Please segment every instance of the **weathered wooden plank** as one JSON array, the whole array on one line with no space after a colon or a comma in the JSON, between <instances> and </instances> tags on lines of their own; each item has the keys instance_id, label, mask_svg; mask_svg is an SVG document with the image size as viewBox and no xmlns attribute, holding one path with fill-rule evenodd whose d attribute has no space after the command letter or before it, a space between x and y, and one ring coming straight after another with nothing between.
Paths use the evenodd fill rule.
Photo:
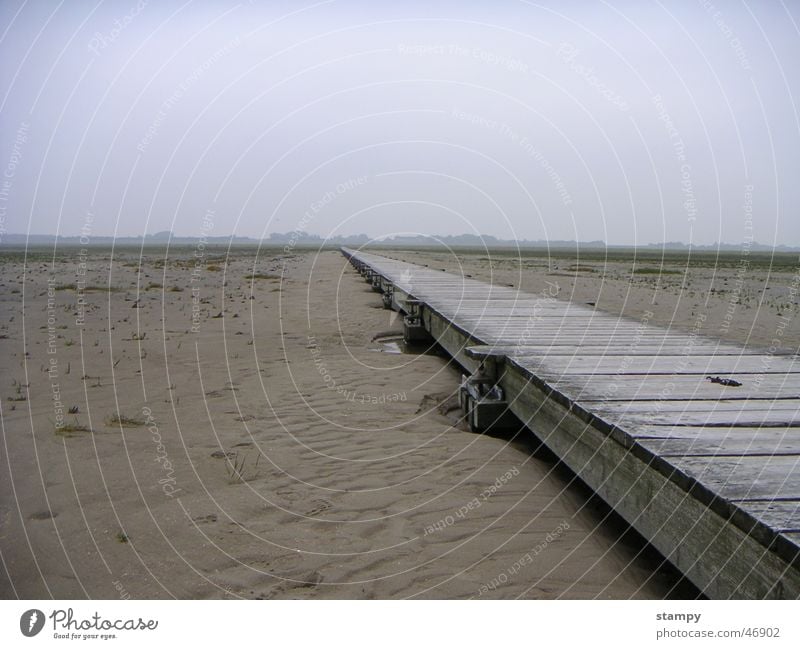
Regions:
<instances>
[{"instance_id":1,"label":"weathered wooden plank","mask_svg":"<svg viewBox=\"0 0 800 649\"><path fill-rule=\"evenodd\" d=\"M800 374L751 374L737 373L734 378L743 384L739 387L728 387L708 381L706 377L700 374L678 375L606 375L604 380L586 375L570 375L554 379L553 385L575 400L602 398L628 401L650 399L679 399L686 400L723 398L727 399L800 398Z\"/></svg>"},{"instance_id":2,"label":"weathered wooden plank","mask_svg":"<svg viewBox=\"0 0 800 649\"><path fill-rule=\"evenodd\" d=\"M548 355L573 356L580 355L603 356L621 356L634 355L657 356L661 355L685 357L688 343L692 354L714 356L721 355L742 356L740 351L737 347L708 344L692 344L691 339L679 336L671 337L649 337L642 340L636 340L637 344L621 344L618 338L612 334L599 335L592 331L582 334L559 335L543 334L537 330L532 330L517 344L484 345L475 347L477 353L517 357L539 357L541 361ZM763 355L763 353L751 350L752 354ZM535 340L537 344L530 344L530 340Z\"/></svg>"},{"instance_id":3,"label":"weathered wooden plank","mask_svg":"<svg viewBox=\"0 0 800 649\"><path fill-rule=\"evenodd\" d=\"M641 433L635 435L636 441L660 457L695 455L721 456L726 455L736 456L751 455L796 455L800 460L800 428L713 427L666 427L651 426L646 429L647 434ZM659 430L666 429L666 433Z\"/></svg>"},{"instance_id":4,"label":"weathered wooden plank","mask_svg":"<svg viewBox=\"0 0 800 649\"><path fill-rule=\"evenodd\" d=\"M762 410L730 411L720 410L709 412L671 411L659 412L660 404L669 402L655 402L653 409L645 412L635 412L615 411L598 408L593 410L600 418L619 427L627 429L641 425L680 426L699 426L774 427L800 427L800 412L789 410Z\"/></svg>"},{"instance_id":5,"label":"weathered wooden plank","mask_svg":"<svg viewBox=\"0 0 800 649\"><path fill-rule=\"evenodd\" d=\"M743 510L780 532L800 532L800 500L787 500L785 501L738 501L737 505Z\"/></svg>"},{"instance_id":6,"label":"weathered wooden plank","mask_svg":"<svg viewBox=\"0 0 800 649\"><path fill-rule=\"evenodd\" d=\"M443 310L456 312L467 317L486 313L513 316L540 316L546 324L546 319L561 320L572 322L612 322L619 319L602 312L593 311L572 307L566 302L564 306L552 307L542 306L542 303L535 300L514 300L494 299L487 304L484 296L479 299L466 298L456 301L437 300L437 306Z\"/></svg>"},{"instance_id":7,"label":"weathered wooden plank","mask_svg":"<svg viewBox=\"0 0 800 649\"><path fill-rule=\"evenodd\" d=\"M583 337L543 336L534 332L527 337L534 338L544 344L538 347L526 347L524 351L525 355L537 355L543 359L550 355L572 355L614 357L637 356L656 356L660 355L681 356L687 346L679 341L667 341L662 344L658 343L654 344L648 341L643 344L632 346L619 345L617 336L600 337L593 335ZM701 345L692 348L696 354L712 356L728 355L737 356L741 355L728 350L720 350L710 345ZM514 354L512 349L510 355Z\"/></svg>"},{"instance_id":8,"label":"weathered wooden plank","mask_svg":"<svg viewBox=\"0 0 800 649\"><path fill-rule=\"evenodd\" d=\"M628 356L681 356L686 347L680 340L651 339L642 341L637 345L631 345L626 349L619 344L619 336L599 333L561 335L539 334L534 330L510 331L502 327L472 326L467 323L462 323L483 340L489 340L491 344L507 346L524 345L533 339L540 343L539 348L521 352L532 362L544 364L546 358L562 356L567 359L582 356L608 357L613 360ZM738 358L743 355L733 355L720 352L711 346L698 348L697 354L723 357Z\"/></svg>"},{"instance_id":9,"label":"weathered wooden plank","mask_svg":"<svg viewBox=\"0 0 800 649\"><path fill-rule=\"evenodd\" d=\"M497 303L502 301L494 299L490 302L486 302L486 298L482 296L481 300L460 301L448 304L437 300L437 306L444 311L457 313L464 317L478 317L482 315L490 315L506 317L516 317L541 319L542 325L554 325L562 322L566 324L575 324L581 322L593 322L612 325L618 319L608 315L565 308L553 309L546 309L533 302L523 302L505 306Z\"/></svg>"},{"instance_id":10,"label":"weathered wooden plank","mask_svg":"<svg viewBox=\"0 0 800 649\"><path fill-rule=\"evenodd\" d=\"M635 440L642 438L657 438L668 439L673 437L687 439L693 437L718 437L727 436L732 440L753 435L788 436L800 435L800 427L779 427L769 428L733 426L729 427L677 426L651 425L640 425L626 430L626 434L630 439Z\"/></svg>"},{"instance_id":11,"label":"weathered wooden plank","mask_svg":"<svg viewBox=\"0 0 800 649\"><path fill-rule=\"evenodd\" d=\"M720 496L731 501L755 499L773 499L777 498L800 500L800 458L796 456L747 456L735 458L731 457L702 457L685 456L671 458L671 463L690 477L701 483Z\"/></svg>"},{"instance_id":12,"label":"weathered wooden plank","mask_svg":"<svg viewBox=\"0 0 800 649\"><path fill-rule=\"evenodd\" d=\"M537 346L527 352L529 356L540 357L546 354L557 354L574 355L581 354L581 345L600 346L624 346L622 341L627 337L625 332L606 332L591 330L568 332L561 331L547 332L538 330L534 327L514 326L502 322L472 323L468 321L455 320L474 329L484 331L493 338L508 339L507 346L530 346L533 341L538 342ZM660 348L666 345L681 346L676 355L680 355L686 348L687 340L679 336L659 336L653 335L629 340L628 348L632 351L641 346L649 345L657 348L656 354L670 354ZM718 348L712 345L696 345L710 350L709 355L743 355L731 350Z\"/></svg>"},{"instance_id":13,"label":"weathered wooden plank","mask_svg":"<svg viewBox=\"0 0 800 649\"><path fill-rule=\"evenodd\" d=\"M592 375L615 374L678 374L697 373L710 375L740 373L754 374L779 373L800 373L800 362L790 357L780 356L759 355L735 357L710 355L696 356L683 356L659 355L629 358L621 367L619 357L609 357L580 355L560 355L552 353L544 357L521 356L516 358L520 363L536 371L542 371L552 377L556 377L567 374L585 374Z\"/></svg>"},{"instance_id":14,"label":"weathered wooden plank","mask_svg":"<svg viewBox=\"0 0 800 649\"><path fill-rule=\"evenodd\" d=\"M800 412L800 399L774 399L740 400L720 398L715 400L634 400L630 401L606 400L581 400L580 404L591 411L633 414L638 414L654 412L671 413L738 413L743 415L759 412Z\"/></svg>"},{"instance_id":15,"label":"weathered wooden plank","mask_svg":"<svg viewBox=\"0 0 800 649\"><path fill-rule=\"evenodd\" d=\"M593 336L605 339L612 339L617 345L637 343L635 344L670 342L692 345L691 339L678 332L647 332L642 334L626 329L615 329L611 327L596 326L592 323L587 323L581 327L564 327L558 326L543 328L535 320L527 318L481 317L463 318L456 313L449 313L445 311L440 311L449 317L458 319L458 321L477 327L499 327L508 333L518 333L527 332L530 338L524 343L530 345L547 346L543 343L538 342L539 336L546 337L550 340L557 340L562 337L573 337L580 341ZM735 353L740 354L741 350L722 347L715 345L710 341L703 341L704 346L710 346L728 353ZM764 353L757 350L751 353Z\"/></svg>"},{"instance_id":16,"label":"weathered wooden plank","mask_svg":"<svg viewBox=\"0 0 800 649\"><path fill-rule=\"evenodd\" d=\"M497 318L459 318L459 322L472 326L486 328L490 331L494 328L501 328L507 334L517 334L525 332L531 337L525 344L530 344L542 337L555 340L564 337L572 337L576 340L584 340L593 337L611 340L620 345L627 343L632 344L667 342L690 344L690 338L680 334L674 333L652 332L640 335L628 329L619 329L590 326L571 328L564 328L558 327L550 329L542 328L524 318L512 319L495 317ZM741 355L741 350L722 347L709 343L700 346L712 347L722 353L730 353Z\"/></svg>"}]
</instances>

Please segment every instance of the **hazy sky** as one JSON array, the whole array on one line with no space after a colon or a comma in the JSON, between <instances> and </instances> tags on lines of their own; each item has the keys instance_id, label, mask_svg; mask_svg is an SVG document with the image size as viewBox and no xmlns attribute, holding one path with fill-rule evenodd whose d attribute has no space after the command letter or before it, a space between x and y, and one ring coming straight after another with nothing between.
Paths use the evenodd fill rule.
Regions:
<instances>
[{"instance_id":1,"label":"hazy sky","mask_svg":"<svg viewBox=\"0 0 800 649\"><path fill-rule=\"evenodd\" d=\"M109 1L17 2L0 2L0 121L0 215L5 232L128 235L171 230L180 235L262 235L299 229L318 234L483 233L505 238L602 240L622 244L670 241L800 244L800 73L800 5L786 2L377 2L229 2Z\"/></svg>"}]
</instances>

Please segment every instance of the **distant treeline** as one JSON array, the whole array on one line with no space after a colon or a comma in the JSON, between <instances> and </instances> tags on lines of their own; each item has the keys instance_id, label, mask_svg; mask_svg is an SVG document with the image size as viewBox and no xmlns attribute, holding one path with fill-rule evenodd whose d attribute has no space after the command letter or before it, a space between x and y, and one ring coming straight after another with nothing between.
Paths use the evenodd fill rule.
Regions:
<instances>
[{"instance_id":1,"label":"distant treeline","mask_svg":"<svg viewBox=\"0 0 800 649\"><path fill-rule=\"evenodd\" d=\"M365 234L338 236L327 238L304 232L273 233L263 239L240 236L207 236L203 239L207 245L287 246L326 247L349 246L435 248L534 248L538 249L549 248L590 250L617 249L635 249L730 251L740 251L745 247L750 251L766 251L791 252L800 251L800 246L771 246L755 242L741 243L719 243L703 245L671 242L630 245L607 244L603 241L545 240L520 240L502 239L489 235L394 236L375 239ZM33 246L52 245L87 246L108 246L112 244L119 246L180 245L194 245L200 237L179 235L166 231L144 236L126 237L92 236L88 244L78 236L69 236L9 234L0 235L0 245L17 247L26 245Z\"/></svg>"}]
</instances>

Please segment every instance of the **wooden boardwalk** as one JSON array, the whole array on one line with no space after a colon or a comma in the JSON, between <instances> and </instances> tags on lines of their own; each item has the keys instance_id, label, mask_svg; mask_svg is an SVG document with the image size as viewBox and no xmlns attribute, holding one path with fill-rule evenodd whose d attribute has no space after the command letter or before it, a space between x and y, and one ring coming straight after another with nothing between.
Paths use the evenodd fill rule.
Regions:
<instances>
[{"instance_id":1,"label":"wooden boardwalk","mask_svg":"<svg viewBox=\"0 0 800 649\"><path fill-rule=\"evenodd\" d=\"M509 410L523 422L581 478L708 596L715 598L800 598L800 360L794 356L770 354L607 314L559 300L545 292L537 296L384 257L343 248L343 252L395 309L406 313L417 312L425 329L469 372L489 366ZM737 387L710 382L706 376L722 376L742 383Z\"/></svg>"}]
</instances>

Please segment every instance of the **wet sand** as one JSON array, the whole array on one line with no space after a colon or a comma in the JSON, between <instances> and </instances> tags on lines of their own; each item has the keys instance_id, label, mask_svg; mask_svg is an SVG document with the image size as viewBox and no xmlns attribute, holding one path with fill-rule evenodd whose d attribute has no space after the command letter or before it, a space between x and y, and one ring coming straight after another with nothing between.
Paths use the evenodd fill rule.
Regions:
<instances>
[{"instance_id":1,"label":"wet sand","mask_svg":"<svg viewBox=\"0 0 800 649\"><path fill-rule=\"evenodd\" d=\"M396 353L400 321L336 251L283 253L278 250L191 250L146 251L140 263L138 252L97 250L59 249L55 261L45 252L3 256L0 328L3 464L0 480L0 593L3 597L44 598L653 598L697 596L685 583L525 432L503 438L469 433L452 403L461 372L437 354ZM483 272L476 261L470 274Z\"/></svg>"}]
</instances>

